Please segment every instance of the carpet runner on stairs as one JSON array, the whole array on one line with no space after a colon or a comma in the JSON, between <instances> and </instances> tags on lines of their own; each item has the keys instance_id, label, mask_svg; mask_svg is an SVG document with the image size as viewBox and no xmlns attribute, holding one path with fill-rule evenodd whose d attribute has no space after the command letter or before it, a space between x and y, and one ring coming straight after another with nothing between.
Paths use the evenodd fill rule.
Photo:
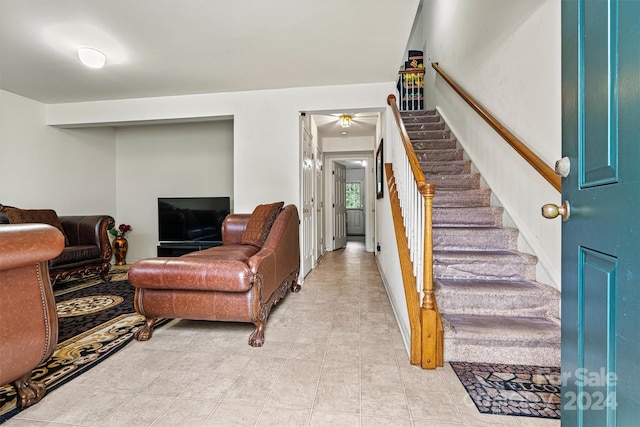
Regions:
<instances>
[{"instance_id":1,"label":"carpet runner on stairs","mask_svg":"<svg viewBox=\"0 0 640 427\"><path fill-rule=\"evenodd\" d=\"M407 130L427 181L436 184L433 215L434 271L436 294L445 329L445 361L456 361L529 365L560 366L560 347L559 292L550 286L536 282L536 257L517 250L518 229L503 226L503 208L490 205L491 190L482 187L480 175L476 172L439 114L434 111L401 112Z\"/></svg>"}]
</instances>

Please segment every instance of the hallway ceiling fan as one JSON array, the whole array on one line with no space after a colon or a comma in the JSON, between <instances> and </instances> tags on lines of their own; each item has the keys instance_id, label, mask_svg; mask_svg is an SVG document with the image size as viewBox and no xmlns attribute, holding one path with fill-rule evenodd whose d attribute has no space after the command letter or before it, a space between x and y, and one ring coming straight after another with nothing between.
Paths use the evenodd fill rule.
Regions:
<instances>
[{"instance_id":1,"label":"hallway ceiling fan","mask_svg":"<svg viewBox=\"0 0 640 427\"><path fill-rule=\"evenodd\" d=\"M344 112L340 113L335 113L330 115L337 118L338 123L340 127L345 128L349 128L353 124L359 122L363 122L368 124L375 120L375 119L379 113L377 112ZM369 119L362 120L366 118Z\"/></svg>"},{"instance_id":2,"label":"hallway ceiling fan","mask_svg":"<svg viewBox=\"0 0 640 427\"><path fill-rule=\"evenodd\" d=\"M321 137L332 137L336 138L343 137L352 137L375 136L376 132L376 126L378 121L379 111L366 111L344 110L340 111L334 110L335 111L317 112L311 113L317 125ZM343 127L340 122L341 116L349 116L350 127Z\"/></svg>"}]
</instances>

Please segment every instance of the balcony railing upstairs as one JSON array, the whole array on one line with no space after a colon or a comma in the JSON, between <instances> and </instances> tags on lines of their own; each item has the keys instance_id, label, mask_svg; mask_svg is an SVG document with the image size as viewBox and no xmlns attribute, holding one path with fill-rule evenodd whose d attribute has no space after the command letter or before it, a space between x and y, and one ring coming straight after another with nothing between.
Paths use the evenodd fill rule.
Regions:
<instances>
[{"instance_id":1,"label":"balcony railing upstairs","mask_svg":"<svg viewBox=\"0 0 640 427\"><path fill-rule=\"evenodd\" d=\"M399 71L397 83L398 95L397 106L402 111L416 111L424 109L424 68L416 68Z\"/></svg>"}]
</instances>

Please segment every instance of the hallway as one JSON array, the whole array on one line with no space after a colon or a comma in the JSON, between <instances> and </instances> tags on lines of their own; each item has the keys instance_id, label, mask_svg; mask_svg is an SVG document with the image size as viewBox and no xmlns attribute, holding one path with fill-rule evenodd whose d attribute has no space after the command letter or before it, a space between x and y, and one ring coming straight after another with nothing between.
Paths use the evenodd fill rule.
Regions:
<instances>
[{"instance_id":1,"label":"hallway","mask_svg":"<svg viewBox=\"0 0 640 427\"><path fill-rule=\"evenodd\" d=\"M247 338L253 329L253 325L218 322L175 321L157 330L150 341L132 343L97 367L47 395L40 403L9 420L5 425L9 427L22 426L270 426L495 426L530 427L560 426L559 420L479 414L448 363L435 371L426 371L410 365L392 309L377 269L374 254L366 253L362 242L349 242L345 249L327 253L305 280L300 293L287 295L273 310L266 327L265 344L261 349L247 346Z\"/></svg>"}]
</instances>

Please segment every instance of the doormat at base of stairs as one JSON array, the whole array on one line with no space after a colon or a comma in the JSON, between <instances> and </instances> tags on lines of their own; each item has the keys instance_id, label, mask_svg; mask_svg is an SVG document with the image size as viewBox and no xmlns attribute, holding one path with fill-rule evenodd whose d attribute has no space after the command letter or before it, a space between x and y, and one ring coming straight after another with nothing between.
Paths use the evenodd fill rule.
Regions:
<instances>
[{"instance_id":1,"label":"doormat at base of stairs","mask_svg":"<svg viewBox=\"0 0 640 427\"><path fill-rule=\"evenodd\" d=\"M479 411L484 413L544 418L560 419L561 411L561 373L559 367L553 367L457 362L450 362L451 366Z\"/></svg>"}]
</instances>

